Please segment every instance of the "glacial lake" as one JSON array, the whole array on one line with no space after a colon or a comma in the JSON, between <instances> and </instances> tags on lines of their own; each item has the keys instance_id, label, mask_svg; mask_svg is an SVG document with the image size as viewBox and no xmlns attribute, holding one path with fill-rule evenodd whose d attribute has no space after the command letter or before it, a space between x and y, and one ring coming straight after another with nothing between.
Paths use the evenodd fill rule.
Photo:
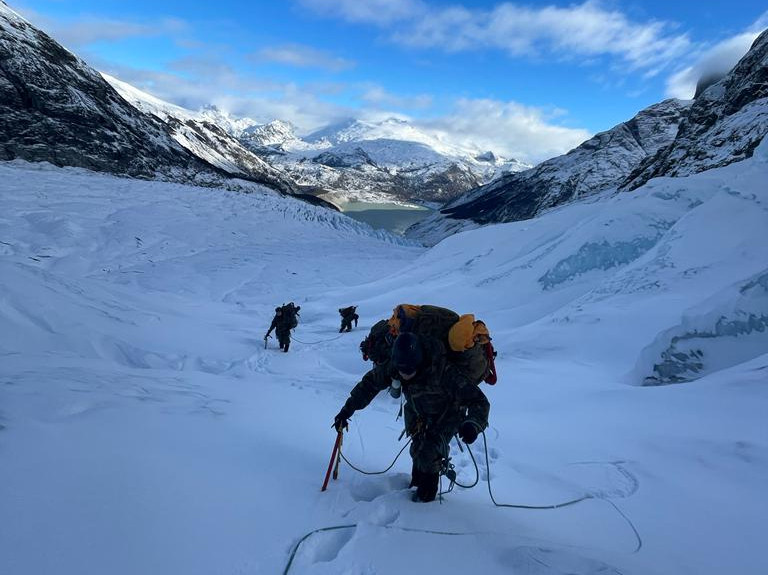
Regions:
<instances>
[{"instance_id":1,"label":"glacial lake","mask_svg":"<svg viewBox=\"0 0 768 575\"><path fill-rule=\"evenodd\" d=\"M384 229L394 233L402 235L407 228L429 215L433 210L425 207L415 206L407 206L389 203L350 202L339 204L344 214L352 218L367 223L375 229Z\"/></svg>"}]
</instances>

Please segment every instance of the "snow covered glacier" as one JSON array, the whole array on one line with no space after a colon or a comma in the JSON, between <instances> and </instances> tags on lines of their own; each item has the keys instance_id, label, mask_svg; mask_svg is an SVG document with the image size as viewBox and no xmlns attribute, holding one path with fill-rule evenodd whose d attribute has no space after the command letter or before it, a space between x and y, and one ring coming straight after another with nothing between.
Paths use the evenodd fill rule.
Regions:
<instances>
[{"instance_id":1,"label":"snow covered glacier","mask_svg":"<svg viewBox=\"0 0 768 575\"><path fill-rule=\"evenodd\" d=\"M569 205L527 221L495 225L452 236L429 250L267 190L247 195L15 162L0 164L0 516L0 573L281 572L300 539L317 528L344 527L313 535L298 547L291 573L406 572L414 567L445 572L530 573L762 573L766 565L761 543L768 461L766 332L768 257L768 145L764 141L750 159L687 177L653 179L636 191ZM484 388L492 403L488 470L481 452L479 488L454 490L441 504L415 505L407 496L408 461L381 476L361 476L346 466L325 494L318 491L333 439L329 421L366 367L356 347L369 327L402 301L445 305L487 320L499 353L500 384ZM344 446L347 457L368 470L384 469L400 448L396 401L383 396L354 418ZM274 306L292 299L303 307L292 352L283 355L262 341ZM588 494L595 498L561 510L531 511L493 508L485 488L489 476L498 501L544 506ZM361 329L339 336L337 307L358 304ZM467 453L452 453L460 479L471 481L475 471Z\"/></svg>"}]
</instances>

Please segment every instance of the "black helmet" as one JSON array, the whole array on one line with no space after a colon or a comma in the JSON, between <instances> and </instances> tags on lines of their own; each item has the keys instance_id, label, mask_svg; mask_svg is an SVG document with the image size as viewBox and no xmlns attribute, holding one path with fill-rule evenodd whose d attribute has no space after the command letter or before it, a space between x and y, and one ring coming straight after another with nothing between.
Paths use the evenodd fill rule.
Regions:
<instances>
[{"instance_id":1,"label":"black helmet","mask_svg":"<svg viewBox=\"0 0 768 575\"><path fill-rule=\"evenodd\" d=\"M409 332L402 333L395 339L392 350L392 361L395 368L400 372L404 374L412 374L416 372L421 365L423 360L423 355L420 342L417 335Z\"/></svg>"}]
</instances>

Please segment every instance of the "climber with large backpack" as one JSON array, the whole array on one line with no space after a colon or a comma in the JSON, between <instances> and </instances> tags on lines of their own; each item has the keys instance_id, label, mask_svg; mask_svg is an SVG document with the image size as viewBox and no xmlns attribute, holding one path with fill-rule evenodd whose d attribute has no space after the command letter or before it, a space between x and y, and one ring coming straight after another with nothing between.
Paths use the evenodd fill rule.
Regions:
<instances>
[{"instance_id":1,"label":"climber with large backpack","mask_svg":"<svg viewBox=\"0 0 768 575\"><path fill-rule=\"evenodd\" d=\"M365 354L375 362L374 366L351 391L349 397L335 418L333 425L340 437L355 411L364 409L380 391L389 388L392 395L402 394L406 400L404 407L405 431L411 439L410 454L413 461L410 487L417 487L412 500L424 502L433 501L437 494L440 475L448 469L450 442L457 434L466 444L471 444L488 425L489 402L478 385L467 376L466 372L449 361L447 348L439 339L426 334L418 334L412 331L404 331L391 340L389 357L381 353L383 347L368 339L370 345L365 345ZM380 322L374 326L379 333L382 327Z\"/></svg>"},{"instance_id":2,"label":"climber with large backpack","mask_svg":"<svg viewBox=\"0 0 768 575\"><path fill-rule=\"evenodd\" d=\"M291 329L297 327L300 308L292 302L275 308L275 315L269 329L264 338L266 348L266 341L270 336L271 332L275 330L281 351L287 352L290 345L290 341Z\"/></svg>"},{"instance_id":3,"label":"climber with large backpack","mask_svg":"<svg viewBox=\"0 0 768 575\"><path fill-rule=\"evenodd\" d=\"M359 316L356 312L357 306L351 306L344 308L339 308L339 313L341 317L341 325L339 333L346 331L348 332L352 330L352 324L353 320L356 328L357 327Z\"/></svg>"}]
</instances>

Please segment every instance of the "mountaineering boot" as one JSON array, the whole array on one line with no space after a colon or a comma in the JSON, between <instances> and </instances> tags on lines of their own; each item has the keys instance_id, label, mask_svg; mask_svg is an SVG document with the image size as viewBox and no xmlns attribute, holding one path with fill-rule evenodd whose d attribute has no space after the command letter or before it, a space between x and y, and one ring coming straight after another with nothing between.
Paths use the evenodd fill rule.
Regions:
<instances>
[{"instance_id":1,"label":"mountaineering boot","mask_svg":"<svg viewBox=\"0 0 768 575\"><path fill-rule=\"evenodd\" d=\"M409 488L418 487L422 474L416 467L414 463L412 467L411 479L410 483Z\"/></svg>"},{"instance_id":2,"label":"mountaineering boot","mask_svg":"<svg viewBox=\"0 0 768 575\"><path fill-rule=\"evenodd\" d=\"M284 346L284 347L283 351L286 352L288 351L290 342L286 342Z\"/></svg>"},{"instance_id":3,"label":"mountaineering boot","mask_svg":"<svg viewBox=\"0 0 768 575\"><path fill-rule=\"evenodd\" d=\"M436 473L421 473L415 496L414 501L429 502L433 501L437 495L439 479L439 473L435 472Z\"/></svg>"}]
</instances>

